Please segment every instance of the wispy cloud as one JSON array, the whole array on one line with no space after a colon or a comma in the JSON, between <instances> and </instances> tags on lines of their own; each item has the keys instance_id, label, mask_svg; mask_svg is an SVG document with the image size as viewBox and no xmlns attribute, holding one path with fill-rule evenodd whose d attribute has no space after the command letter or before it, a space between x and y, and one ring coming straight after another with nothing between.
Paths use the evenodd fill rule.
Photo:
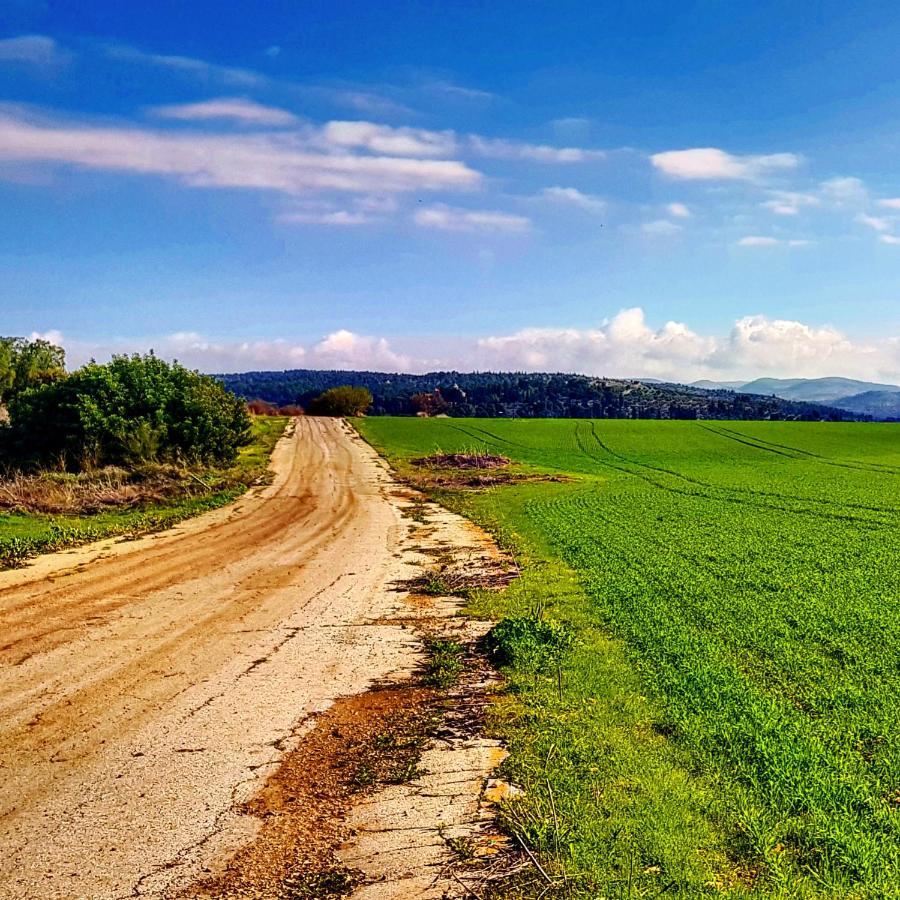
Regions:
<instances>
[{"instance_id":1,"label":"wispy cloud","mask_svg":"<svg viewBox=\"0 0 900 900\"><path fill-rule=\"evenodd\" d=\"M900 245L900 237L891 234L883 233L879 235L880 242L890 245Z\"/></svg>"},{"instance_id":2,"label":"wispy cloud","mask_svg":"<svg viewBox=\"0 0 900 900\"><path fill-rule=\"evenodd\" d=\"M297 116L285 110L260 104L244 98L219 98L196 103L160 106L154 108L150 111L158 117L187 121L228 120L255 126L285 126L297 124L299 120Z\"/></svg>"},{"instance_id":3,"label":"wispy cloud","mask_svg":"<svg viewBox=\"0 0 900 900\"><path fill-rule=\"evenodd\" d=\"M876 231L883 232L891 230L892 226L891 220L885 217L873 216L864 213L860 213L854 218L858 223L863 224Z\"/></svg>"},{"instance_id":4,"label":"wispy cloud","mask_svg":"<svg viewBox=\"0 0 900 900\"><path fill-rule=\"evenodd\" d=\"M456 139L452 131L434 131L405 127L392 127L365 121L333 121L328 123L323 130L323 139L334 146L351 148L356 147L379 153L398 156L429 157L446 157L454 154L457 149Z\"/></svg>"},{"instance_id":5,"label":"wispy cloud","mask_svg":"<svg viewBox=\"0 0 900 900\"><path fill-rule=\"evenodd\" d=\"M682 232L682 227L676 223L665 219L660 219L645 223L641 227L641 231L645 234L651 236L672 236Z\"/></svg>"},{"instance_id":6,"label":"wispy cloud","mask_svg":"<svg viewBox=\"0 0 900 900\"><path fill-rule=\"evenodd\" d=\"M896 210L900 210L900 198L886 198L878 201L878 205L885 208Z\"/></svg>"},{"instance_id":7,"label":"wispy cloud","mask_svg":"<svg viewBox=\"0 0 900 900\"><path fill-rule=\"evenodd\" d=\"M132 127L103 127L30 121L10 113L0 113L0 160L68 164L88 169L118 171L172 177L194 187L243 188L294 194L317 190L388 194L409 191L464 190L479 186L482 175L461 161L421 159L314 151L305 137L290 133L253 134L249 135L168 132Z\"/></svg>"},{"instance_id":8,"label":"wispy cloud","mask_svg":"<svg viewBox=\"0 0 900 900\"><path fill-rule=\"evenodd\" d=\"M652 154L651 161L654 167L669 177L684 180L752 180L775 172L794 169L800 165L800 157L792 153L737 156L717 148L693 148Z\"/></svg>"},{"instance_id":9,"label":"wispy cloud","mask_svg":"<svg viewBox=\"0 0 900 900\"><path fill-rule=\"evenodd\" d=\"M583 192L575 188L569 187L553 186L542 189L539 196L544 199L560 205L571 206L593 213L601 213L605 211L607 205L605 200L601 197Z\"/></svg>"},{"instance_id":10,"label":"wispy cloud","mask_svg":"<svg viewBox=\"0 0 900 900\"><path fill-rule=\"evenodd\" d=\"M532 224L527 217L495 211L461 209L441 204L418 210L414 216L415 223L423 227L452 232L518 234L529 232Z\"/></svg>"},{"instance_id":11,"label":"wispy cloud","mask_svg":"<svg viewBox=\"0 0 900 900\"><path fill-rule=\"evenodd\" d=\"M62 65L72 60L72 54L60 47L58 43L51 37L31 34L0 40L0 63L18 63L45 67Z\"/></svg>"},{"instance_id":12,"label":"wispy cloud","mask_svg":"<svg viewBox=\"0 0 900 900\"><path fill-rule=\"evenodd\" d=\"M667 204L666 209L669 215L678 218L689 218L691 215L690 209L684 204L680 202L674 202Z\"/></svg>"},{"instance_id":13,"label":"wispy cloud","mask_svg":"<svg viewBox=\"0 0 900 900\"><path fill-rule=\"evenodd\" d=\"M816 194L799 192L773 190L768 192L771 198L760 205L777 215L786 216L797 216L802 208L821 206L821 199Z\"/></svg>"},{"instance_id":14,"label":"wispy cloud","mask_svg":"<svg viewBox=\"0 0 900 900\"><path fill-rule=\"evenodd\" d=\"M775 247L779 246L788 247L801 247L810 246L813 242L806 239L783 239L771 236L755 235L751 235L740 238L736 243L739 247Z\"/></svg>"},{"instance_id":15,"label":"wispy cloud","mask_svg":"<svg viewBox=\"0 0 900 900\"><path fill-rule=\"evenodd\" d=\"M572 147L555 147L547 145L520 142L503 139L486 138L478 135L470 135L468 141L468 150L481 157L505 160L521 160L542 163L560 164L579 163L602 159L606 156L604 151Z\"/></svg>"},{"instance_id":16,"label":"wispy cloud","mask_svg":"<svg viewBox=\"0 0 900 900\"><path fill-rule=\"evenodd\" d=\"M113 43L104 45L105 54L113 59L136 64L166 68L172 71L181 72L206 81L221 83L235 87L250 88L265 86L269 80L264 75L244 68L224 66L191 57L150 53L125 44Z\"/></svg>"}]
</instances>

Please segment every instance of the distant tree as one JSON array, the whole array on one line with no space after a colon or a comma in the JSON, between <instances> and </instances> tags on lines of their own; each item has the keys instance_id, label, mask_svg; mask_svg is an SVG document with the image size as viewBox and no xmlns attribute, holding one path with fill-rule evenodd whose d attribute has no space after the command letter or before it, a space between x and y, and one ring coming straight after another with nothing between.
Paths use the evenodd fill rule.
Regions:
<instances>
[{"instance_id":1,"label":"distant tree","mask_svg":"<svg viewBox=\"0 0 900 900\"><path fill-rule=\"evenodd\" d=\"M280 407L278 411L280 415L289 416L300 416L304 414L304 411L302 407L296 404L287 404L281 407Z\"/></svg>"},{"instance_id":2,"label":"distant tree","mask_svg":"<svg viewBox=\"0 0 900 900\"><path fill-rule=\"evenodd\" d=\"M324 416L359 416L364 414L372 404L373 399L370 391L366 388L344 385L326 390L311 402L308 407L309 414Z\"/></svg>"},{"instance_id":3,"label":"distant tree","mask_svg":"<svg viewBox=\"0 0 900 900\"><path fill-rule=\"evenodd\" d=\"M65 352L62 348L42 339L29 339L13 337L0 337L0 404L5 404L15 395L32 386L65 377Z\"/></svg>"},{"instance_id":4,"label":"distant tree","mask_svg":"<svg viewBox=\"0 0 900 900\"><path fill-rule=\"evenodd\" d=\"M10 419L7 452L18 464L57 465L70 470L109 464L129 464L154 460L228 463L235 458L238 448L249 441L249 418L244 404L217 381L176 364L169 364L151 355L117 356L108 364L89 363L62 380L46 382L13 396L9 407Z\"/></svg>"},{"instance_id":5,"label":"distant tree","mask_svg":"<svg viewBox=\"0 0 900 900\"><path fill-rule=\"evenodd\" d=\"M260 416L275 416L279 414L279 409L275 404L259 399L255 399L247 402L247 410L251 415Z\"/></svg>"},{"instance_id":6,"label":"distant tree","mask_svg":"<svg viewBox=\"0 0 900 900\"><path fill-rule=\"evenodd\" d=\"M432 416L448 412L449 406L443 396L439 388L431 392L422 392L414 394L410 397L410 404L415 412L428 416Z\"/></svg>"}]
</instances>

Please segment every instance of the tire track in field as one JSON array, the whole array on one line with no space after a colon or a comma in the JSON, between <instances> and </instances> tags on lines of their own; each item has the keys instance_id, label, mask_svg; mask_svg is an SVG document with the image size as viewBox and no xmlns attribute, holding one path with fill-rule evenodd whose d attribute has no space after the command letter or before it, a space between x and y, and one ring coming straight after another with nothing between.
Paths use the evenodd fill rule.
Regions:
<instances>
[{"instance_id":1,"label":"tire track in field","mask_svg":"<svg viewBox=\"0 0 900 900\"><path fill-rule=\"evenodd\" d=\"M765 452L775 453L793 459L800 457L805 457L822 464L842 468L854 469L886 475L900 475L900 468L886 464L849 461L830 457L787 445L764 440L724 426L697 422L701 427L710 432L719 436Z\"/></svg>"},{"instance_id":2,"label":"tire track in field","mask_svg":"<svg viewBox=\"0 0 900 900\"><path fill-rule=\"evenodd\" d=\"M795 499L788 496L744 489L713 485L672 470L635 461L609 448L597 434L595 422L589 421L591 436L596 444L606 453L621 461L624 465L617 466L599 457L586 448L578 433L579 422L576 426L576 439L583 452L600 464L640 479L657 488L675 494L699 498L709 501L747 505L821 519L849 521L871 530L892 526L894 522L875 517L865 517L814 509L806 509L801 506L790 506L754 499L760 497L774 497L780 499ZM649 472L659 473L680 479L703 490L692 490L676 487L652 476ZM810 503L823 502L812 498L796 498L799 503ZM873 511L896 513L894 510L878 509ZM639 471L635 471L626 467L633 466ZM733 496L739 492L746 496Z\"/></svg>"}]
</instances>

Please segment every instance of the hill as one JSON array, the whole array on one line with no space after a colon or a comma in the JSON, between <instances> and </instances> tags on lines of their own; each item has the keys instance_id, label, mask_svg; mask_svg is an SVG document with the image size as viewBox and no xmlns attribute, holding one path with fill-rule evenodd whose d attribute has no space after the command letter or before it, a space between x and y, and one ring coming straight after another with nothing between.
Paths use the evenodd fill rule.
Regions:
<instances>
[{"instance_id":1,"label":"hill","mask_svg":"<svg viewBox=\"0 0 900 900\"><path fill-rule=\"evenodd\" d=\"M437 372L420 375L377 372L297 369L278 372L253 372L218 376L228 389L248 399L260 399L280 405L293 404L304 406L324 390L349 383L366 388L373 394L372 415L412 415L425 406L432 412L458 417L707 419L848 420L862 417L857 413L815 404L723 390L707 390L692 386L583 376L570 374Z\"/></svg>"},{"instance_id":2,"label":"hill","mask_svg":"<svg viewBox=\"0 0 900 900\"><path fill-rule=\"evenodd\" d=\"M775 395L784 399L831 404L835 404L844 398L872 391L900 392L900 386L875 383L839 377L826 377L813 379L784 379L762 378L743 384L740 388L741 392L757 394Z\"/></svg>"},{"instance_id":3,"label":"hill","mask_svg":"<svg viewBox=\"0 0 900 900\"><path fill-rule=\"evenodd\" d=\"M900 419L900 390L890 390L888 391L867 391L848 397L841 398L839 405L842 409L879 419Z\"/></svg>"}]
</instances>

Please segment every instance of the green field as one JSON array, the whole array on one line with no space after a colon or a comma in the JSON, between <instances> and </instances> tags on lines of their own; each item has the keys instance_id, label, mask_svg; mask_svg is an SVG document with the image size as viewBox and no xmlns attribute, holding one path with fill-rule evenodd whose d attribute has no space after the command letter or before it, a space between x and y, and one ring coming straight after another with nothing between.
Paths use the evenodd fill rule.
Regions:
<instances>
[{"instance_id":1,"label":"green field","mask_svg":"<svg viewBox=\"0 0 900 900\"><path fill-rule=\"evenodd\" d=\"M474 610L497 617L539 615L568 624L578 639L557 673L509 666L510 690L494 710L495 725L511 746L510 775L527 788L526 800L510 813L509 827L541 851L551 871L569 874L561 893L592 897L735 895L875 898L900 896L900 426L890 424L410 419L372 418L356 422L363 435L406 473L412 457L477 448L511 457L521 471L562 477L475 491L440 489L438 499L493 528L523 559L523 577L502 595L484 593L473 601Z\"/></svg>"},{"instance_id":2,"label":"green field","mask_svg":"<svg viewBox=\"0 0 900 900\"><path fill-rule=\"evenodd\" d=\"M266 472L272 450L285 429L288 419L280 416L254 417L251 424L251 442L240 450L233 466L198 470L199 483L191 481L185 494L168 502L105 511L87 515L46 515L0 512L0 569L19 565L35 555L117 535L135 536L171 526L184 519L221 506L235 499ZM211 485L207 491L198 490L203 482Z\"/></svg>"}]
</instances>

